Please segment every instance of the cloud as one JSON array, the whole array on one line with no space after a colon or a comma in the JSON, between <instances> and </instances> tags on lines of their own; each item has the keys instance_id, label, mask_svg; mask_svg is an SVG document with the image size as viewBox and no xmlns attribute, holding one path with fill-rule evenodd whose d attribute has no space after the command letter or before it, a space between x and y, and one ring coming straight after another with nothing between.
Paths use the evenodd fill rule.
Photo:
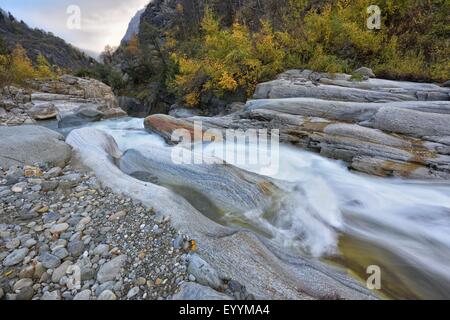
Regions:
<instances>
[{"instance_id":1,"label":"cloud","mask_svg":"<svg viewBox=\"0 0 450 320\"><path fill-rule=\"evenodd\" d=\"M21 19L32 27L36 27L51 32L64 39L68 42L82 49L95 52L101 52L106 45L119 45L122 38L127 30L128 24L137 11L151 1L147 0L36 0L32 1L26 0L0 0L0 7L12 13L16 18ZM67 12L68 7L74 5L80 7L81 19L80 29L67 28L67 22L70 16Z\"/></svg>"}]
</instances>

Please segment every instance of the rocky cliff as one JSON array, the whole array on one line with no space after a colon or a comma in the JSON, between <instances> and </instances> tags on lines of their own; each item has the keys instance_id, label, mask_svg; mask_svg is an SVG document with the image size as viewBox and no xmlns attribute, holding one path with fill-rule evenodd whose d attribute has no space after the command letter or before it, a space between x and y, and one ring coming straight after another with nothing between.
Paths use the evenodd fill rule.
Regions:
<instances>
[{"instance_id":1,"label":"rocky cliff","mask_svg":"<svg viewBox=\"0 0 450 320\"><path fill-rule=\"evenodd\" d=\"M122 45L126 45L132 38L132 37L137 35L139 31L140 25L141 17L145 10L145 8L140 10L139 10L129 23L126 33L121 42Z\"/></svg>"}]
</instances>

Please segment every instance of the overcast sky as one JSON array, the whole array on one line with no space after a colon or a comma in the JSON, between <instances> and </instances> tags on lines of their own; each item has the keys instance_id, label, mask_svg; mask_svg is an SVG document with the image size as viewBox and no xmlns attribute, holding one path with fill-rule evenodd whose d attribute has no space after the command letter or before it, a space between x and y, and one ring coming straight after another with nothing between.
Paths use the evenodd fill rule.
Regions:
<instances>
[{"instance_id":1,"label":"overcast sky","mask_svg":"<svg viewBox=\"0 0 450 320\"><path fill-rule=\"evenodd\" d=\"M101 52L106 45L119 45L122 38L127 30L128 24L137 11L145 6L151 0L0 0L0 7L6 11L10 11L17 19L22 20L32 27L37 27L52 32L63 39L81 49L97 52ZM73 5L79 6L81 14L81 22L80 29L68 29L67 22L72 15L67 13L68 8Z\"/></svg>"}]
</instances>

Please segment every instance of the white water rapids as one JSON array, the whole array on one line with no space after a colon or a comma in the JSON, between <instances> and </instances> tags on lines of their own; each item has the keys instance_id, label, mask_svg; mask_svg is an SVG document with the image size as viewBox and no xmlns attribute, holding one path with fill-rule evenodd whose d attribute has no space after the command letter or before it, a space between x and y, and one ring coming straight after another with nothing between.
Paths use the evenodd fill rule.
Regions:
<instances>
[{"instance_id":1,"label":"white water rapids","mask_svg":"<svg viewBox=\"0 0 450 320\"><path fill-rule=\"evenodd\" d=\"M280 180L287 181L293 186L289 196L288 208L282 209L283 215L275 213L269 217L251 212L241 217L247 223L269 235L275 241L287 248L296 249L313 256L323 258L345 266L360 276L364 275L365 269L371 263L380 265L385 276L385 293L392 297L444 298L450 296L450 183L415 181L369 177L351 172L342 164L302 150L294 147L282 145L280 149L280 170L272 177ZM114 137L122 151L129 149L146 150L153 145L164 146L164 141L160 138L144 131L142 119L122 119L93 124L96 128L106 131ZM259 168L247 165L240 165L242 169L259 173ZM223 217L231 221L236 217ZM205 152L211 152L206 146Z\"/></svg>"}]
</instances>

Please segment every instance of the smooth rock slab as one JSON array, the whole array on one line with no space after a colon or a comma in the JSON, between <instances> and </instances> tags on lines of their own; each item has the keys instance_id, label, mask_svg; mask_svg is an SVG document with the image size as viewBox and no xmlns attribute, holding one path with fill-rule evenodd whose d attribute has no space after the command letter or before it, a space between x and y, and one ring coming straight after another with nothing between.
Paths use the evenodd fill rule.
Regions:
<instances>
[{"instance_id":1,"label":"smooth rock slab","mask_svg":"<svg viewBox=\"0 0 450 320\"><path fill-rule=\"evenodd\" d=\"M104 264L100 269L98 272L97 276L97 280L101 283L103 283L114 280L120 273L121 269L125 264L127 260L127 256L125 255L121 255Z\"/></svg>"},{"instance_id":2,"label":"smooth rock slab","mask_svg":"<svg viewBox=\"0 0 450 320\"><path fill-rule=\"evenodd\" d=\"M418 137L429 136L434 136L441 137L450 136L450 115L428 113L410 110L406 110L397 108L388 108L386 107L379 110L375 116L374 125L375 128L385 131L393 132L410 135Z\"/></svg>"},{"instance_id":3,"label":"smooth rock slab","mask_svg":"<svg viewBox=\"0 0 450 320\"><path fill-rule=\"evenodd\" d=\"M71 148L64 141L64 137L58 133L46 128L38 126L22 126L18 127L0 127L0 167L7 168L14 166L33 165L36 163L41 164L47 164L51 166L58 166L63 167L69 162L71 155Z\"/></svg>"}]
</instances>

